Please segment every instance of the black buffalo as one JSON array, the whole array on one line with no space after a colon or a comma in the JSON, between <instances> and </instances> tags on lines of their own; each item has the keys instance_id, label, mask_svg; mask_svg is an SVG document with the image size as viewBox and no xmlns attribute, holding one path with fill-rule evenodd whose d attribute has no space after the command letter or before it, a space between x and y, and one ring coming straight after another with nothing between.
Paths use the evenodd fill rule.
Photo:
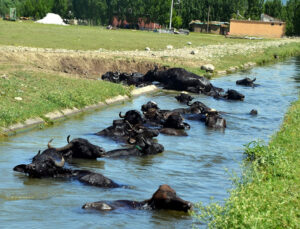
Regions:
<instances>
[{"instance_id":1,"label":"black buffalo","mask_svg":"<svg viewBox=\"0 0 300 229\"><path fill-rule=\"evenodd\" d=\"M165 88L168 89L184 91L188 91L196 93L201 93L213 96L222 91L222 89L215 87L211 84L209 80L204 77L196 75L196 74L189 72L182 68L171 68L164 71L158 71L157 69L148 71L143 78L145 82L150 82L157 81L164 85Z\"/></svg>"},{"instance_id":2,"label":"black buffalo","mask_svg":"<svg viewBox=\"0 0 300 229\"><path fill-rule=\"evenodd\" d=\"M250 78L247 77L241 80L237 80L236 83L238 85L240 85L252 87L256 86L258 85L253 83L257 80L256 79L255 77L252 81Z\"/></svg>"},{"instance_id":3,"label":"black buffalo","mask_svg":"<svg viewBox=\"0 0 300 229\"><path fill-rule=\"evenodd\" d=\"M115 83L123 83L129 85L133 85L138 87L141 86L145 86L151 83L147 82L149 83L143 81L143 74L139 73L134 73L128 74L130 73L111 72L108 72L103 75L102 74L102 79L108 81Z\"/></svg>"},{"instance_id":4,"label":"black buffalo","mask_svg":"<svg viewBox=\"0 0 300 229\"><path fill-rule=\"evenodd\" d=\"M165 184L160 186L150 199L142 201L122 200L113 201L109 202L105 201L101 201L83 204L82 209L93 209L101 211L109 211L114 210L118 208L137 209L154 210L160 210L160 209L180 211L187 212L192 209L192 204L189 202L184 200L177 196L176 192L170 186Z\"/></svg>"},{"instance_id":5,"label":"black buffalo","mask_svg":"<svg viewBox=\"0 0 300 229\"><path fill-rule=\"evenodd\" d=\"M137 124L141 125L145 122L144 121L142 114L139 111L135 110L130 110L126 112L125 115L122 115L121 111L119 114L119 117L130 123L132 125L137 125Z\"/></svg>"},{"instance_id":6,"label":"black buffalo","mask_svg":"<svg viewBox=\"0 0 300 229\"><path fill-rule=\"evenodd\" d=\"M66 159L78 158L89 159L96 159L102 156L105 152L105 150L101 147L91 144L88 140L80 138L73 139L72 141L69 140L70 136L68 136L67 139L68 144L66 146L58 148L55 148L49 144L53 141L51 140L49 141L48 146L49 149L53 148L54 149L62 154L62 156Z\"/></svg>"},{"instance_id":7,"label":"black buffalo","mask_svg":"<svg viewBox=\"0 0 300 229\"><path fill-rule=\"evenodd\" d=\"M112 150L107 152L102 156L104 157L115 158L120 157L141 156L153 155L161 153L165 150L164 149L163 145L153 141L152 139L148 139L140 136L136 136L135 138L130 137L129 139L128 137L128 143L132 145L131 147L127 147L127 148Z\"/></svg>"},{"instance_id":8,"label":"black buffalo","mask_svg":"<svg viewBox=\"0 0 300 229\"><path fill-rule=\"evenodd\" d=\"M14 167L14 171L23 173L27 174L31 177L38 178L45 178L49 177L58 178L66 178L75 179L80 181L88 185L106 188L115 188L122 187L110 179L105 177L101 174L92 172L87 170L74 170L64 167L65 162L64 158L61 153L52 148L47 149L40 154L40 150L37 155L34 156L30 164L21 164Z\"/></svg>"},{"instance_id":9,"label":"black buffalo","mask_svg":"<svg viewBox=\"0 0 300 229\"><path fill-rule=\"evenodd\" d=\"M178 101L181 103L182 103L186 104L194 99L195 98L186 93L182 93L179 95L175 96L175 97L177 100Z\"/></svg>"},{"instance_id":10,"label":"black buffalo","mask_svg":"<svg viewBox=\"0 0 300 229\"><path fill-rule=\"evenodd\" d=\"M128 121L120 120L113 120L113 125L108 127L97 133L95 134L97 135L111 138L116 141L125 142L126 142L129 137L136 137L134 136L140 135L144 137L145 138L153 138L159 135L159 134L158 130L149 128L145 127L147 126L137 124L135 125L130 124Z\"/></svg>"},{"instance_id":11,"label":"black buffalo","mask_svg":"<svg viewBox=\"0 0 300 229\"><path fill-rule=\"evenodd\" d=\"M220 95L215 96L215 98L223 98L229 100L238 100L243 101L245 97L244 95L235 90L231 89L229 89L224 95L218 94Z\"/></svg>"}]
</instances>

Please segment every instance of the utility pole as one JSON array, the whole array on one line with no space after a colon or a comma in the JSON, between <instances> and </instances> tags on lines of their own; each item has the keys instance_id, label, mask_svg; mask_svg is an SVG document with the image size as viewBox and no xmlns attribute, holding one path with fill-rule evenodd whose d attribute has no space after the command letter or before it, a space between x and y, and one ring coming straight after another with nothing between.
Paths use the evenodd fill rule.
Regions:
<instances>
[{"instance_id":1,"label":"utility pole","mask_svg":"<svg viewBox=\"0 0 300 229\"><path fill-rule=\"evenodd\" d=\"M171 30L172 26L172 20L173 6L173 1L175 0L172 0L171 3L170 17L169 29Z\"/></svg>"},{"instance_id":2,"label":"utility pole","mask_svg":"<svg viewBox=\"0 0 300 229\"><path fill-rule=\"evenodd\" d=\"M209 17L210 11L210 7L209 5L208 14L207 27L207 32L208 34L209 26Z\"/></svg>"}]
</instances>

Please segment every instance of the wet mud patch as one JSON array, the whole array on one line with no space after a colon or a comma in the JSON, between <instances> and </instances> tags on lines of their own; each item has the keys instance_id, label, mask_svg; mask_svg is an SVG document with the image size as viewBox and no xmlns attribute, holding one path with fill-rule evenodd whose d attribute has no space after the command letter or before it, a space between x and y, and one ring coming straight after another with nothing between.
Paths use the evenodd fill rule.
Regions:
<instances>
[{"instance_id":1,"label":"wet mud patch","mask_svg":"<svg viewBox=\"0 0 300 229\"><path fill-rule=\"evenodd\" d=\"M145 73L149 70L154 68L156 64L154 62L150 62L131 60L127 60L99 58L75 57L61 57L58 64L59 66L59 71L69 74L74 74L88 77L89 78L99 77L103 74L109 71L113 71L113 72L117 71L130 73L135 72Z\"/></svg>"}]
</instances>

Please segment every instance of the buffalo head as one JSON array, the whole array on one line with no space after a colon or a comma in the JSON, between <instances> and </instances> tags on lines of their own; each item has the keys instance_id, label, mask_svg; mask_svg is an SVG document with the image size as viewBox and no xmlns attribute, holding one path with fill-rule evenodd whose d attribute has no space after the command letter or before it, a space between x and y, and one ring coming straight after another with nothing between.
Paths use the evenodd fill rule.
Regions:
<instances>
[{"instance_id":1,"label":"buffalo head","mask_svg":"<svg viewBox=\"0 0 300 229\"><path fill-rule=\"evenodd\" d=\"M27 164L22 164L15 167L14 166L14 171L25 173L32 177L40 178L45 177L57 177L63 174L65 174L69 172L68 170L63 168L65 161L63 157L63 156L54 149L48 149L40 153L40 150L37 155L33 157L32 162L33 163Z\"/></svg>"},{"instance_id":2,"label":"buffalo head","mask_svg":"<svg viewBox=\"0 0 300 229\"><path fill-rule=\"evenodd\" d=\"M239 100L243 101L245 97L244 95L235 90L229 89L224 96L224 98L228 99L229 100Z\"/></svg>"},{"instance_id":3,"label":"buffalo head","mask_svg":"<svg viewBox=\"0 0 300 229\"><path fill-rule=\"evenodd\" d=\"M174 112L169 115L168 116L165 121L163 125L165 129L166 128L183 129L190 129L190 125L184 122L184 120L181 114L176 112Z\"/></svg>"},{"instance_id":4,"label":"buffalo head","mask_svg":"<svg viewBox=\"0 0 300 229\"><path fill-rule=\"evenodd\" d=\"M190 108L191 113L196 114L200 113L204 114L212 110L212 109L208 107L203 103L199 101L196 101L191 104L189 101L187 104Z\"/></svg>"},{"instance_id":5,"label":"buffalo head","mask_svg":"<svg viewBox=\"0 0 300 229\"><path fill-rule=\"evenodd\" d=\"M142 105L141 108L141 109L143 112L147 112L151 109L155 110L159 110L159 108L156 102L152 101L151 101L147 102L148 103Z\"/></svg>"},{"instance_id":6,"label":"buffalo head","mask_svg":"<svg viewBox=\"0 0 300 229\"><path fill-rule=\"evenodd\" d=\"M160 185L158 189L153 195L151 199L147 201L149 205L150 205L152 209L166 209L171 210L182 211L186 212L192 208L192 204L189 202L184 200L177 196L176 192L169 185L163 184L165 185Z\"/></svg>"},{"instance_id":7,"label":"buffalo head","mask_svg":"<svg viewBox=\"0 0 300 229\"><path fill-rule=\"evenodd\" d=\"M247 77L241 80L237 80L236 83L237 85L241 85L253 87L255 86L254 81L255 83L256 79L255 77L252 81L250 78Z\"/></svg>"},{"instance_id":8,"label":"buffalo head","mask_svg":"<svg viewBox=\"0 0 300 229\"><path fill-rule=\"evenodd\" d=\"M144 123L144 121L142 115L139 111L135 110L130 110L125 113L125 115L122 115L121 111L119 114L120 119L121 118L124 119L124 120L129 122L130 124L135 125L140 124L140 125Z\"/></svg>"},{"instance_id":9,"label":"buffalo head","mask_svg":"<svg viewBox=\"0 0 300 229\"><path fill-rule=\"evenodd\" d=\"M193 100L195 98L186 93L182 93L179 95L175 96L175 97L177 100L178 101L185 104Z\"/></svg>"}]
</instances>

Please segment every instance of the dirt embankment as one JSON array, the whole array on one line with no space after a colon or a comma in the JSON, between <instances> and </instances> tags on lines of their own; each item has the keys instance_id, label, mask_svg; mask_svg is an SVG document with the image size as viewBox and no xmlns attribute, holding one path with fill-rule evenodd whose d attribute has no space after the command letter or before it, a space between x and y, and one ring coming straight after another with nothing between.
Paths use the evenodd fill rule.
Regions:
<instances>
[{"instance_id":1,"label":"dirt embankment","mask_svg":"<svg viewBox=\"0 0 300 229\"><path fill-rule=\"evenodd\" d=\"M101 75L109 71L132 72L138 72L145 73L149 70L155 68L155 62L143 60L138 61L132 58L119 58L108 56L110 57L89 54L88 52L78 53L63 53L47 52L39 50L35 52L23 50L5 51L0 49L0 61L2 64L13 65L22 65L26 69L35 71L52 72L60 73L75 77L97 79L101 77Z\"/></svg>"},{"instance_id":2,"label":"dirt embankment","mask_svg":"<svg viewBox=\"0 0 300 229\"><path fill-rule=\"evenodd\" d=\"M243 55L247 56L254 52L259 52L263 50L293 42L300 42L300 39L281 39L279 40L257 42L252 42L229 44L224 44L210 45L198 47L186 47L178 49L174 49L158 51L111 51L107 50L85 51L58 49L32 48L26 47L0 46L0 59L1 63L13 64L19 64L33 70L57 72L73 77L89 78L98 79L103 74L108 71L133 72L139 72L144 73L153 68L158 63L170 64L172 66L184 66L198 68L203 64L216 62L225 58L226 56Z\"/></svg>"}]
</instances>

